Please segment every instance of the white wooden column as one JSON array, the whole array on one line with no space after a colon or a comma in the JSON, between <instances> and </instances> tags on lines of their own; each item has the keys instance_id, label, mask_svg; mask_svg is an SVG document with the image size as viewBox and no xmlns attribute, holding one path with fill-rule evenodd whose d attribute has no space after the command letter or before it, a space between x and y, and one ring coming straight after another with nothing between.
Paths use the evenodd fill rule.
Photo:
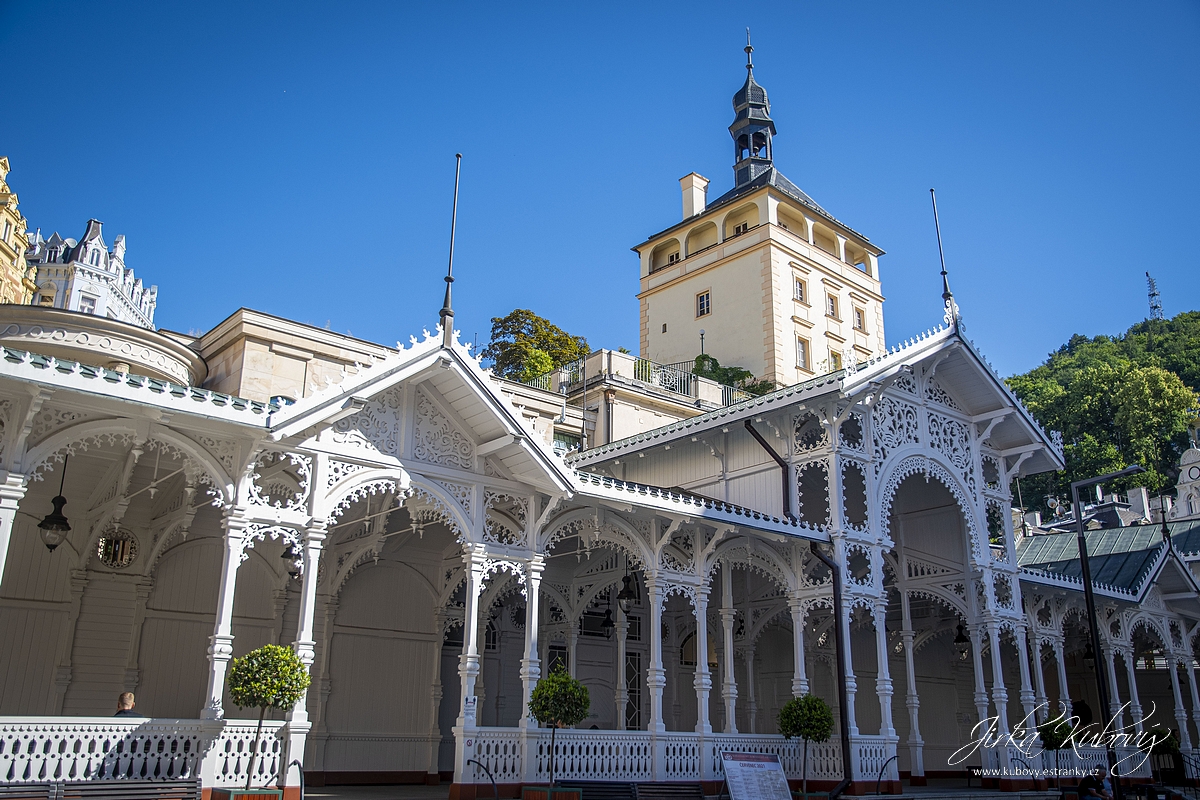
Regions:
<instances>
[{"instance_id":1,"label":"white wooden column","mask_svg":"<svg viewBox=\"0 0 1200 800\"><path fill-rule=\"evenodd\" d=\"M467 748L466 742L477 726L477 711L476 682L480 675L480 659L478 647L479 621L479 597L483 581L483 573L486 556L483 546L476 545L464 557L466 577L463 631L463 646L459 667L461 705L455 728L456 753L454 783L463 783L470 770L465 762L472 757L473 751Z\"/></svg>"},{"instance_id":2,"label":"white wooden column","mask_svg":"<svg viewBox=\"0 0 1200 800\"><path fill-rule=\"evenodd\" d=\"M1124 723L1122 719L1118 718L1118 713L1122 705L1120 700L1116 672L1116 648L1106 647L1102 651L1108 663L1107 668L1109 687L1109 707L1108 711L1110 719L1114 720L1118 728L1123 727Z\"/></svg>"},{"instance_id":3,"label":"white wooden column","mask_svg":"<svg viewBox=\"0 0 1200 800\"><path fill-rule=\"evenodd\" d=\"M992 679L992 700L997 716L997 729L1001 735L1009 733L1009 725L1007 715L1007 691L1005 687L1002 663L1000 655L1000 641L998 625L994 622L987 622L987 630L991 651Z\"/></svg>"},{"instance_id":4,"label":"white wooden column","mask_svg":"<svg viewBox=\"0 0 1200 800\"><path fill-rule=\"evenodd\" d=\"M967 629L971 640L971 650L974 678L974 691L973 698L979 723L988 718L988 699L985 684L982 659L982 637L980 627L976 625L972 625Z\"/></svg>"},{"instance_id":5,"label":"white wooden column","mask_svg":"<svg viewBox=\"0 0 1200 800\"><path fill-rule=\"evenodd\" d=\"M791 596L788 602L792 622L793 634L793 675L791 689L792 697L800 697L809 693L809 682L807 678L804 648L804 621L803 608L800 598L796 596Z\"/></svg>"},{"instance_id":6,"label":"white wooden column","mask_svg":"<svg viewBox=\"0 0 1200 800\"><path fill-rule=\"evenodd\" d=\"M1200 737L1200 693L1198 690L1194 664L1194 658L1189 654L1186 660L1186 666L1192 703L1192 712L1191 717L1196 728L1198 737Z\"/></svg>"},{"instance_id":7,"label":"white wooden column","mask_svg":"<svg viewBox=\"0 0 1200 800\"><path fill-rule=\"evenodd\" d=\"M1174 701L1174 714L1180 734L1180 749L1186 751L1190 751L1192 747L1187 722L1187 714L1184 706L1179 684L1178 671L1179 665L1174 656L1169 656L1170 663L1169 668Z\"/></svg>"},{"instance_id":8,"label":"white wooden column","mask_svg":"<svg viewBox=\"0 0 1200 800\"><path fill-rule=\"evenodd\" d=\"M857 736L859 732L857 725L855 709L855 700L857 684L853 668L850 621L853 612L851 608L849 613L843 614L843 619L839 620L835 619L833 624L841 625L843 632L843 640L845 648L845 665L846 673L842 678L846 688L847 718L850 736ZM844 558L841 565L844 580L846 573L846 564Z\"/></svg>"},{"instance_id":9,"label":"white wooden column","mask_svg":"<svg viewBox=\"0 0 1200 800\"><path fill-rule=\"evenodd\" d=\"M1135 729L1138 734L1143 733L1143 710L1140 703L1136 682L1135 671L1136 666L1134 657L1131 649L1123 649L1122 656L1126 667L1130 697L1130 709Z\"/></svg>"},{"instance_id":10,"label":"white wooden column","mask_svg":"<svg viewBox=\"0 0 1200 800\"><path fill-rule=\"evenodd\" d=\"M722 685L725 716L725 734L737 734L736 713L736 702L738 694L735 671L733 637L736 618L732 595L732 571L728 563L722 563L722 603L720 614L722 625Z\"/></svg>"},{"instance_id":11,"label":"white wooden column","mask_svg":"<svg viewBox=\"0 0 1200 800\"><path fill-rule=\"evenodd\" d=\"M1069 716L1073 715L1073 707L1068 687L1065 666L1064 642L1060 639L1056 639L1053 644L1059 688L1058 693L1059 713Z\"/></svg>"},{"instance_id":12,"label":"white wooden column","mask_svg":"<svg viewBox=\"0 0 1200 800\"><path fill-rule=\"evenodd\" d=\"M913 648L914 638L911 621L910 601L907 591L901 590L902 629L901 634L904 654L906 685L906 705L909 715L909 734L907 742L910 755L910 772L913 777L924 779L923 758L923 740L920 733L919 718L920 703L916 683Z\"/></svg>"},{"instance_id":13,"label":"white wooden column","mask_svg":"<svg viewBox=\"0 0 1200 800\"><path fill-rule=\"evenodd\" d=\"M438 608L434 613L434 632L436 639L433 650L433 656L431 688L431 718L429 734L430 749L428 759L426 783L435 786L439 781L439 762L441 737L440 718L440 707L444 694L441 676L442 656L442 643L445 633L446 612L444 608Z\"/></svg>"},{"instance_id":14,"label":"white wooden column","mask_svg":"<svg viewBox=\"0 0 1200 800\"><path fill-rule=\"evenodd\" d=\"M756 647L752 644L745 650L746 673L748 696L748 711L749 733L756 733L756 723L757 711L754 668L754 663L756 652Z\"/></svg>"},{"instance_id":15,"label":"white wooden column","mask_svg":"<svg viewBox=\"0 0 1200 800\"><path fill-rule=\"evenodd\" d=\"M545 558L537 554L526 566L526 603L524 656L521 661L520 674L522 681L522 711L519 726L524 729L536 728L537 724L530 716L528 708L533 691L541 675L539 652L540 598L540 584L545 567Z\"/></svg>"},{"instance_id":16,"label":"white wooden column","mask_svg":"<svg viewBox=\"0 0 1200 800\"><path fill-rule=\"evenodd\" d=\"M626 672L628 659L627 646L627 639L629 627L628 619L619 602L616 605L616 614L615 629L617 637L617 657L615 667L616 673L614 687L614 694L616 709L615 730L625 730L627 725L628 701L629 696Z\"/></svg>"},{"instance_id":17,"label":"white wooden column","mask_svg":"<svg viewBox=\"0 0 1200 800\"><path fill-rule=\"evenodd\" d=\"M301 555L303 563L301 594L297 633L293 648L307 672L311 675L315 656L314 622L320 557L327 534L327 523L323 520L313 522L305 532ZM307 691L286 716L287 724L288 747L286 761L285 786L298 786L300 781L299 773L293 774L292 761L298 761L303 768L306 738L312 727L307 708Z\"/></svg>"},{"instance_id":18,"label":"white wooden column","mask_svg":"<svg viewBox=\"0 0 1200 800\"><path fill-rule=\"evenodd\" d=\"M25 476L15 473L7 473L3 481L0 485L0 583L3 579L6 561L18 506L27 491L27 480Z\"/></svg>"},{"instance_id":19,"label":"white wooden column","mask_svg":"<svg viewBox=\"0 0 1200 800\"><path fill-rule=\"evenodd\" d=\"M241 508L235 507L227 511L224 518L224 557L222 564L214 632L210 639L208 657L210 664L206 699L201 718L211 720L222 719L224 715L222 702L227 668L233 652L232 618L238 568L245 557L247 523Z\"/></svg>"},{"instance_id":20,"label":"white wooden column","mask_svg":"<svg viewBox=\"0 0 1200 800\"><path fill-rule=\"evenodd\" d=\"M696 591L695 611L697 626L695 638L696 646L696 666L694 682L697 704L697 716L696 731L704 736L712 733L709 708L709 701L712 683L708 658L708 648L707 613L709 594L709 586L699 586Z\"/></svg>"},{"instance_id":21,"label":"white wooden column","mask_svg":"<svg viewBox=\"0 0 1200 800\"><path fill-rule=\"evenodd\" d=\"M571 677L578 678L577 663L577 653L578 641L580 633L580 621L578 618L570 621L566 636L568 671Z\"/></svg>"},{"instance_id":22,"label":"white wooden column","mask_svg":"<svg viewBox=\"0 0 1200 800\"><path fill-rule=\"evenodd\" d=\"M662 625L663 589L654 575L646 574L645 583L651 610L649 630L645 632L651 642L650 663L647 669L647 690L650 696L651 713L648 728L651 732L664 733L665 729L663 713L663 703L666 680L662 657Z\"/></svg>"},{"instance_id":23,"label":"white wooden column","mask_svg":"<svg viewBox=\"0 0 1200 800\"><path fill-rule=\"evenodd\" d=\"M1035 694L1031 685L1029 662L1029 650L1026 629L1022 627L1016 629L1014 636L1018 657L1018 661L1020 685L1020 701L1025 719L1032 722L1035 717L1037 707Z\"/></svg>"},{"instance_id":24,"label":"white wooden column","mask_svg":"<svg viewBox=\"0 0 1200 800\"><path fill-rule=\"evenodd\" d=\"M893 687L888 659L888 648L886 624L886 604L877 602L873 609L873 614L876 636L877 674L876 689L881 715L880 735L895 737L895 732L892 708Z\"/></svg>"},{"instance_id":25,"label":"white wooden column","mask_svg":"<svg viewBox=\"0 0 1200 800\"><path fill-rule=\"evenodd\" d=\"M1045 722L1049 717L1048 699L1045 686L1045 682L1041 656L1041 646L1035 633L1030 645L1032 659L1035 696L1035 704L1037 708L1037 722Z\"/></svg>"}]
</instances>

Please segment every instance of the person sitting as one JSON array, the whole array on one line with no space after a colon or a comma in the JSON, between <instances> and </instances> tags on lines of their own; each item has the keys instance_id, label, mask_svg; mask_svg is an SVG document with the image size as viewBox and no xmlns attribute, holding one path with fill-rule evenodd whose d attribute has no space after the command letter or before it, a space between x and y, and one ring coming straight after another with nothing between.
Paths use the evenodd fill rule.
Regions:
<instances>
[{"instance_id":1,"label":"person sitting","mask_svg":"<svg viewBox=\"0 0 1200 800\"><path fill-rule=\"evenodd\" d=\"M1100 765L1094 772L1080 781L1078 792L1079 800L1112 800L1111 785L1108 779L1107 769Z\"/></svg>"},{"instance_id":2,"label":"person sitting","mask_svg":"<svg viewBox=\"0 0 1200 800\"><path fill-rule=\"evenodd\" d=\"M117 705L117 710L114 716L121 717L143 717L143 715L133 710L135 705L135 697L133 693L129 692L124 692L119 695Z\"/></svg>"}]
</instances>

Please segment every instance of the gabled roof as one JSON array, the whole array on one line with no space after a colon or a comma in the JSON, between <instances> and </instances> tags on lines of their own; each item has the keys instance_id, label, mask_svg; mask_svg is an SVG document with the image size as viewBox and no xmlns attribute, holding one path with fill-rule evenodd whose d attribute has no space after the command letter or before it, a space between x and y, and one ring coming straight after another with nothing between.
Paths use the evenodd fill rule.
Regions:
<instances>
[{"instance_id":1,"label":"gabled roof","mask_svg":"<svg viewBox=\"0 0 1200 800\"><path fill-rule=\"evenodd\" d=\"M635 452L699 435L706 431L739 424L762 414L831 393L854 397L877 388L904 368L930 358L940 358L937 375L958 386L964 400L970 400L972 414L1008 414L1007 418L995 426L990 439L998 451L1023 446L1031 452L1022 474L1063 468L1062 453L997 374L956 327L940 326L892 348L889 352L850 369L839 370L777 391L569 456L567 462L576 467L593 466Z\"/></svg>"},{"instance_id":2,"label":"gabled roof","mask_svg":"<svg viewBox=\"0 0 1200 800\"><path fill-rule=\"evenodd\" d=\"M1158 585L1168 603L1176 610L1200 618L1200 588L1184 560L1200 557L1200 520L1167 523L1169 540L1164 540L1162 524L1142 525L1086 531L1085 535L1094 590L1139 603L1151 586ZM1046 579L1069 588L1082 589L1082 571L1076 535L1068 532L1028 537L1017 542L1017 553L1024 579Z\"/></svg>"},{"instance_id":3,"label":"gabled roof","mask_svg":"<svg viewBox=\"0 0 1200 800\"><path fill-rule=\"evenodd\" d=\"M574 487L574 474L536 433L528 428L525 421L469 352L456 338L451 347L443 347L440 336L426 332L426 338L419 342L413 336L411 345L363 367L359 372L334 385L272 413L268 426L275 440L305 435L309 429L324 427L355 412L371 399L402 381L418 381L439 398L468 430L463 432L473 439L477 449L483 447L516 478L551 491L560 491Z\"/></svg>"}]
</instances>

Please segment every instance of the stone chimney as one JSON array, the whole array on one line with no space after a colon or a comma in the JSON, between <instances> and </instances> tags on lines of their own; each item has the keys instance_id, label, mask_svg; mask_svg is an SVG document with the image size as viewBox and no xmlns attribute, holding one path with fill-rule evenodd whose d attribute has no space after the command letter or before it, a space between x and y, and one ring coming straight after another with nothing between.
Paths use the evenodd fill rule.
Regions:
<instances>
[{"instance_id":1,"label":"stone chimney","mask_svg":"<svg viewBox=\"0 0 1200 800\"><path fill-rule=\"evenodd\" d=\"M694 172L680 179L680 184L682 189L683 211L683 219L687 219L703 212L706 206L706 194L709 180Z\"/></svg>"},{"instance_id":2,"label":"stone chimney","mask_svg":"<svg viewBox=\"0 0 1200 800\"><path fill-rule=\"evenodd\" d=\"M1129 510L1139 515L1145 520L1150 521L1150 504L1147 487L1136 487L1130 489L1127 494L1127 501L1129 506Z\"/></svg>"}]
</instances>

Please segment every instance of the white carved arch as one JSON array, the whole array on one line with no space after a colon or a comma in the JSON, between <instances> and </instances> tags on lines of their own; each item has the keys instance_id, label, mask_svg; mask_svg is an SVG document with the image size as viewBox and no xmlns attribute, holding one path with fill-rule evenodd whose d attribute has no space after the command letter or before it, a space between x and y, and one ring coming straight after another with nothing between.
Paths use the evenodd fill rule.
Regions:
<instances>
[{"instance_id":1,"label":"white carved arch","mask_svg":"<svg viewBox=\"0 0 1200 800\"><path fill-rule=\"evenodd\" d=\"M757 647L758 640L767 628L782 616L788 616L790 610L785 602L779 601L770 605L760 616L759 620L753 623L749 634L746 639L752 647Z\"/></svg>"},{"instance_id":2,"label":"white carved arch","mask_svg":"<svg viewBox=\"0 0 1200 800\"><path fill-rule=\"evenodd\" d=\"M883 478L879 505L881 530L884 537L891 540L890 522L892 506L900 484L907 478L922 473L928 479L937 479L953 496L966 523L968 562L980 559L980 537L974 513L974 504L969 493L952 471L935 456L929 454L924 448L907 448L893 456L880 472Z\"/></svg>"},{"instance_id":3,"label":"white carved arch","mask_svg":"<svg viewBox=\"0 0 1200 800\"><path fill-rule=\"evenodd\" d=\"M780 590L787 592L796 589L794 573L771 547L751 537L740 537L722 542L710 556L706 565L705 573L711 578L722 560L732 566L755 572L772 581Z\"/></svg>"},{"instance_id":4,"label":"white carved arch","mask_svg":"<svg viewBox=\"0 0 1200 800\"><path fill-rule=\"evenodd\" d=\"M387 468L367 468L348 473L331 486L319 499L316 505L314 516L328 518L331 523L340 516L354 499L359 499L368 493L375 494L389 486L400 496L409 487L411 480L409 473L402 468L391 467Z\"/></svg>"},{"instance_id":5,"label":"white carved arch","mask_svg":"<svg viewBox=\"0 0 1200 800\"><path fill-rule=\"evenodd\" d=\"M41 480L41 472L48 469L52 461L62 461L62 456L79 444L124 441L137 441L143 434L132 421L108 419L81 422L61 428L45 439L22 459L21 471L29 475L31 480ZM176 449L202 471L204 481L210 483L224 505L231 504L234 494L234 481L213 455L195 441L169 429L157 425L146 437L146 441L160 441Z\"/></svg>"},{"instance_id":6,"label":"white carved arch","mask_svg":"<svg viewBox=\"0 0 1200 800\"><path fill-rule=\"evenodd\" d=\"M627 520L612 512L608 512L604 515L602 524L596 528L596 513L594 509L583 508L565 512L545 527L545 535L539 536L539 550L549 555L557 543L568 536L591 532L592 547L603 541L629 557L634 567L643 570L655 562L652 551L639 532Z\"/></svg>"},{"instance_id":7,"label":"white carved arch","mask_svg":"<svg viewBox=\"0 0 1200 800\"><path fill-rule=\"evenodd\" d=\"M908 597L922 597L942 604L964 622L968 619L968 613L965 601L960 597L946 590L933 586L922 586L904 589Z\"/></svg>"},{"instance_id":8,"label":"white carved arch","mask_svg":"<svg viewBox=\"0 0 1200 800\"><path fill-rule=\"evenodd\" d=\"M369 557L362 558L351 568L344 570L333 594L337 597L349 581L350 577L356 572L358 567L364 566L368 561L372 562L369 568L376 568L392 570L402 570L416 578L416 583L425 590L436 604L438 599L438 593L436 588L428 578L412 566L403 562L388 560L379 562Z\"/></svg>"}]
</instances>

